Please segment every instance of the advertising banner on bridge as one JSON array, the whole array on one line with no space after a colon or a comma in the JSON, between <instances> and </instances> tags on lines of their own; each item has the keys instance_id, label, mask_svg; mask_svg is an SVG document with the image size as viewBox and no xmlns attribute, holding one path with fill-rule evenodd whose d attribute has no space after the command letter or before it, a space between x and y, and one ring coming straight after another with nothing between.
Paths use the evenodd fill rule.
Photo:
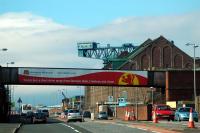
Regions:
<instances>
[{"instance_id":1,"label":"advertising banner on bridge","mask_svg":"<svg viewBox=\"0 0 200 133\"><path fill-rule=\"evenodd\" d=\"M133 86L146 86L148 83L147 75L147 71L132 71L104 70L100 70L80 69L63 69L43 68L20 68L19 67L18 72L19 83L24 84L41 84L68 85L108 85Z\"/></svg>"}]
</instances>

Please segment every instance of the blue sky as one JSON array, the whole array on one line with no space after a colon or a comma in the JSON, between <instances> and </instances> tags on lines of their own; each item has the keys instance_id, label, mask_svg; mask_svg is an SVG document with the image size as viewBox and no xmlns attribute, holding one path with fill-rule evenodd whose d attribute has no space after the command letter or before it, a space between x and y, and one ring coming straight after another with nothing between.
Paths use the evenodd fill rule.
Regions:
<instances>
[{"instance_id":1,"label":"blue sky","mask_svg":"<svg viewBox=\"0 0 200 133\"><path fill-rule=\"evenodd\" d=\"M136 45L139 45L148 38L154 39L162 35L168 39L174 41L175 45L191 56L193 52L191 47L184 46L187 43L200 43L199 34L200 36L200 0L115 0L0 0L0 48L8 47L8 51L1 54L0 64L6 67L6 63L14 61L15 63L12 67L41 67L74 68L95 68L99 69L103 67L101 60L89 59L78 57L77 48L77 42L82 41L95 41L104 44L108 44L120 46L123 43L131 42ZM40 104L45 104L50 105L55 104L63 97L58 94L58 90L67 88L69 97L79 94L83 94L83 89L81 90L74 86L14 86L15 90L15 101L20 96L25 103ZM198 48L196 52L197 56L200 57L200 48Z\"/></svg>"},{"instance_id":2,"label":"blue sky","mask_svg":"<svg viewBox=\"0 0 200 133\"><path fill-rule=\"evenodd\" d=\"M143 16L155 16L177 14L181 14L189 12L196 11L200 9L200 0L122 0L66 0L0 0L0 6L1 4L0 13L13 12L30 12L34 14L49 18L59 23L77 26L85 28L96 26L107 23L111 21L120 17Z\"/></svg>"}]
</instances>

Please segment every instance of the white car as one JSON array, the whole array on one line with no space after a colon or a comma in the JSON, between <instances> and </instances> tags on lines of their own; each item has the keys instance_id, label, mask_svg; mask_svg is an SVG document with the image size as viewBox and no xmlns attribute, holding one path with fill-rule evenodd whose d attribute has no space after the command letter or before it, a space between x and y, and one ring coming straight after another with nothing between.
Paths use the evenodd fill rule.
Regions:
<instances>
[{"instance_id":1,"label":"white car","mask_svg":"<svg viewBox=\"0 0 200 133\"><path fill-rule=\"evenodd\" d=\"M82 122L83 120L83 118L79 110L73 109L69 109L71 110L68 110L67 118L67 122L72 121L78 121Z\"/></svg>"}]
</instances>

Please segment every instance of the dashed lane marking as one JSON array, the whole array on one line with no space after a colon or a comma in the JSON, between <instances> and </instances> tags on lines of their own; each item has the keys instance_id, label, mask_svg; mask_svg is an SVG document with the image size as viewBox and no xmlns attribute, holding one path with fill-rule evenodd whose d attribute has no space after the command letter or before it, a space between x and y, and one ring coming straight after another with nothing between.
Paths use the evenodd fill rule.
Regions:
<instances>
[{"instance_id":1,"label":"dashed lane marking","mask_svg":"<svg viewBox=\"0 0 200 133\"><path fill-rule=\"evenodd\" d=\"M72 129L73 130L78 133L82 133L73 127L68 125L67 125L63 123L58 123L60 124L67 127Z\"/></svg>"},{"instance_id":2,"label":"dashed lane marking","mask_svg":"<svg viewBox=\"0 0 200 133\"><path fill-rule=\"evenodd\" d=\"M138 129L147 131L147 129L143 128L136 128Z\"/></svg>"},{"instance_id":3,"label":"dashed lane marking","mask_svg":"<svg viewBox=\"0 0 200 133\"><path fill-rule=\"evenodd\" d=\"M150 132L157 133L161 133L157 131L152 131Z\"/></svg>"},{"instance_id":4,"label":"dashed lane marking","mask_svg":"<svg viewBox=\"0 0 200 133\"><path fill-rule=\"evenodd\" d=\"M74 130L75 132L80 133L78 130Z\"/></svg>"}]
</instances>

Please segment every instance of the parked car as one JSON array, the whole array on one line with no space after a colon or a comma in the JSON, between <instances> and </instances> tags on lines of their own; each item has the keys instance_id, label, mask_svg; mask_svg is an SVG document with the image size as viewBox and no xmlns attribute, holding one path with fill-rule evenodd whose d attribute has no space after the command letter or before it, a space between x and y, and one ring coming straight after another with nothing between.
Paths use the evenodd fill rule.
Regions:
<instances>
[{"instance_id":1,"label":"parked car","mask_svg":"<svg viewBox=\"0 0 200 133\"><path fill-rule=\"evenodd\" d=\"M177 109L175 113L175 120L180 121L188 121L189 120L190 108L191 107L181 107ZM198 122L198 114L193 108L192 110L193 120L196 122Z\"/></svg>"},{"instance_id":2,"label":"parked car","mask_svg":"<svg viewBox=\"0 0 200 133\"><path fill-rule=\"evenodd\" d=\"M107 120L108 119L108 115L107 112L102 112L104 111L98 113L98 117L96 118L101 119L106 119Z\"/></svg>"},{"instance_id":3,"label":"parked car","mask_svg":"<svg viewBox=\"0 0 200 133\"><path fill-rule=\"evenodd\" d=\"M91 118L91 112L89 111L84 111L83 116L85 118Z\"/></svg>"},{"instance_id":4,"label":"parked car","mask_svg":"<svg viewBox=\"0 0 200 133\"><path fill-rule=\"evenodd\" d=\"M32 121L33 124L37 122L42 122L46 123L47 122L47 118L45 114L42 112L37 112L33 114Z\"/></svg>"},{"instance_id":5,"label":"parked car","mask_svg":"<svg viewBox=\"0 0 200 133\"><path fill-rule=\"evenodd\" d=\"M67 118L67 122L72 121L78 121L82 122L83 120L83 118L79 110L73 109L69 109L71 110L68 110Z\"/></svg>"},{"instance_id":6,"label":"parked car","mask_svg":"<svg viewBox=\"0 0 200 133\"><path fill-rule=\"evenodd\" d=\"M158 120L161 119L165 119L169 121L171 120L174 121L174 112L171 108L170 106L163 104L157 104L153 106L152 113L152 117L155 111L156 115L156 116Z\"/></svg>"}]
</instances>

